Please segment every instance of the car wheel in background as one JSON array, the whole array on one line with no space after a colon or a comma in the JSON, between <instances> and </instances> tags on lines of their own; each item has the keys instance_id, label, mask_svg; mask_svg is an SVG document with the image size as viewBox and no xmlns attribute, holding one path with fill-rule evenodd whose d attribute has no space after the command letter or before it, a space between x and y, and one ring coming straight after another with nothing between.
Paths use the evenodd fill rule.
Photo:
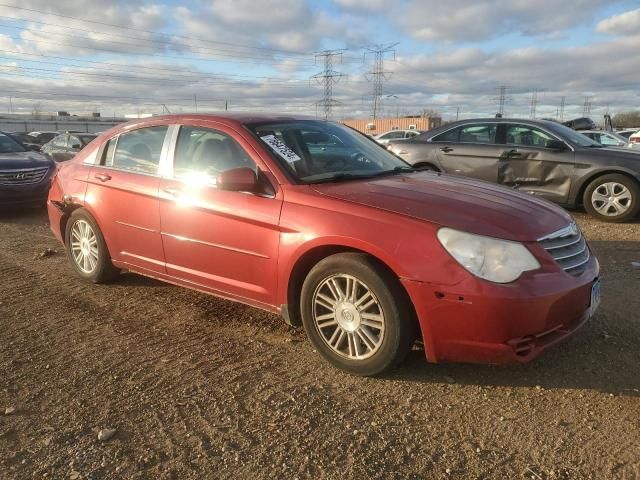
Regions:
<instances>
[{"instance_id":1,"label":"car wheel in background","mask_svg":"<svg viewBox=\"0 0 640 480\"><path fill-rule=\"evenodd\" d=\"M608 174L597 178L590 183L584 192L583 203L585 208L589 214L601 220L609 222L625 222L635 217L640 210L640 187L636 181L622 174Z\"/></svg>"},{"instance_id":2,"label":"car wheel in background","mask_svg":"<svg viewBox=\"0 0 640 480\"><path fill-rule=\"evenodd\" d=\"M314 347L333 365L352 374L367 376L379 374L396 366L404 359L414 344L417 332L417 323L407 295L397 278L365 254L355 253L342 253L325 258L310 271L302 287L300 306L304 328Z\"/></svg>"},{"instance_id":3,"label":"car wheel in background","mask_svg":"<svg viewBox=\"0 0 640 480\"><path fill-rule=\"evenodd\" d=\"M97 224L91 215L83 209L78 209L73 212L67 223L65 233L65 244L68 256L74 269L83 280L92 283L101 283L113 279L119 274L119 270L113 266L104 238Z\"/></svg>"}]
</instances>

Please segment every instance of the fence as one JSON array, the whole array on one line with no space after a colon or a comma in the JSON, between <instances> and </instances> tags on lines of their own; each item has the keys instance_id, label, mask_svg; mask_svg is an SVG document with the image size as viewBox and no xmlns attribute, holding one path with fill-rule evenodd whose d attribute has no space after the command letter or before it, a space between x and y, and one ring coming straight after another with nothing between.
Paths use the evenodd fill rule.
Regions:
<instances>
[{"instance_id":1,"label":"fence","mask_svg":"<svg viewBox=\"0 0 640 480\"><path fill-rule=\"evenodd\" d=\"M36 131L78 131L88 133L97 133L108 129L123 122L118 120L108 121L71 121L49 120L24 120L0 119L0 131L9 132L22 132L26 133Z\"/></svg>"}]
</instances>

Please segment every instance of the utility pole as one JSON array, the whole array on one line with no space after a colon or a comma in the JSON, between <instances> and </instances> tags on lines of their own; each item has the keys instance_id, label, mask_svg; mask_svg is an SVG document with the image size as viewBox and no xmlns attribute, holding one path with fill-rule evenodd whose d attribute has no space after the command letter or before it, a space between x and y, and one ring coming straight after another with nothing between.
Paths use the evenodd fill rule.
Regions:
<instances>
[{"instance_id":1,"label":"utility pole","mask_svg":"<svg viewBox=\"0 0 640 480\"><path fill-rule=\"evenodd\" d=\"M591 111L592 104L591 99L592 98L588 95L584 97L583 112L583 116L585 117L589 115Z\"/></svg>"},{"instance_id":2,"label":"utility pole","mask_svg":"<svg viewBox=\"0 0 640 480\"><path fill-rule=\"evenodd\" d=\"M228 100L225 100L225 111L228 111Z\"/></svg>"},{"instance_id":3,"label":"utility pole","mask_svg":"<svg viewBox=\"0 0 640 480\"><path fill-rule=\"evenodd\" d=\"M324 92L323 100L316 102L316 106L322 106L325 120L331 119L333 106L339 103L333 99L333 85L346 75L336 71L333 69L334 59L338 59L341 64L343 49L338 50L324 50L315 54L315 60L321 59L324 66L322 71L311 77L319 84L323 86Z\"/></svg>"},{"instance_id":4,"label":"utility pole","mask_svg":"<svg viewBox=\"0 0 640 480\"><path fill-rule=\"evenodd\" d=\"M198 110L197 96L195 93L194 96L194 101L195 111L197 114Z\"/></svg>"},{"instance_id":5,"label":"utility pole","mask_svg":"<svg viewBox=\"0 0 640 480\"><path fill-rule=\"evenodd\" d=\"M562 120L563 122L565 105L566 97L564 96L562 96L561 99L559 114L559 118L561 122Z\"/></svg>"},{"instance_id":6,"label":"utility pole","mask_svg":"<svg viewBox=\"0 0 640 480\"><path fill-rule=\"evenodd\" d=\"M12 98L13 97L9 96L9 113L13 113L12 102Z\"/></svg>"},{"instance_id":7,"label":"utility pole","mask_svg":"<svg viewBox=\"0 0 640 480\"><path fill-rule=\"evenodd\" d=\"M372 117L374 121L377 117L378 113L382 110L382 100L384 92L383 83L390 78L392 72L385 71L384 66L384 59L386 55L392 53L395 60L395 52L394 47L399 43L395 43L383 45L379 44L365 49L365 58L368 53L374 56L374 65L372 70L365 75L368 81L373 83L372 98Z\"/></svg>"},{"instance_id":8,"label":"utility pole","mask_svg":"<svg viewBox=\"0 0 640 480\"><path fill-rule=\"evenodd\" d=\"M512 87L510 87L506 85L501 85L498 87L499 93L498 102L498 113L500 117L504 116L504 111L506 100L506 96L508 91Z\"/></svg>"},{"instance_id":9,"label":"utility pole","mask_svg":"<svg viewBox=\"0 0 640 480\"><path fill-rule=\"evenodd\" d=\"M456 108L456 121L460 120L459 119L460 108L458 105Z\"/></svg>"},{"instance_id":10,"label":"utility pole","mask_svg":"<svg viewBox=\"0 0 640 480\"><path fill-rule=\"evenodd\" d=\"M536 112L538 101L537 95L539 90L535 89L534 89L532 93L531 101L530 118L535 119L536 117Z\"/></svg>"}]
</instances>

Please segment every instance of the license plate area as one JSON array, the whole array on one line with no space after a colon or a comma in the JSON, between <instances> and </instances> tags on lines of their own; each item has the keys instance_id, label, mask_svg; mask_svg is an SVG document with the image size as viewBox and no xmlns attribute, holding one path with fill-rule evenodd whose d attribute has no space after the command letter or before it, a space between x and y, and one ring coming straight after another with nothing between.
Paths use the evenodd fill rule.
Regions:
<instances>
[{"instance_id":1,"label":"license plate area","mask_svg":"<svg viewBox=\"0 0 640 480\"><path fill-rule=\"evenodd\" d=\"M599 279L594 281L592 285L591 293L591 297L589 311L590 316L593 316L599 305L601 300L601 282Z\"/></svg>"}]
</instances>

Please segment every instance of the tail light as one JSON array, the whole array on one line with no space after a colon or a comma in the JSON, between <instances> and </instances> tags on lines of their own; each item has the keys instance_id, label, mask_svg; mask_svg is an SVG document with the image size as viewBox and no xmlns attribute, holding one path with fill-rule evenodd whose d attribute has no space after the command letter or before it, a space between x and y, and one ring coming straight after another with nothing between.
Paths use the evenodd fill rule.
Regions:
<instances>
[{"instance_id":1,"label":"tail light","mask_svg":"<svg viewBox=\"0 0 640 480\"><path fill-rule=\"evenodd\" d=\"M640 143L640 136L636 136L638 137L631 137L629 138L630 142L635 144Z\"/></svg>"}]
</instances>

